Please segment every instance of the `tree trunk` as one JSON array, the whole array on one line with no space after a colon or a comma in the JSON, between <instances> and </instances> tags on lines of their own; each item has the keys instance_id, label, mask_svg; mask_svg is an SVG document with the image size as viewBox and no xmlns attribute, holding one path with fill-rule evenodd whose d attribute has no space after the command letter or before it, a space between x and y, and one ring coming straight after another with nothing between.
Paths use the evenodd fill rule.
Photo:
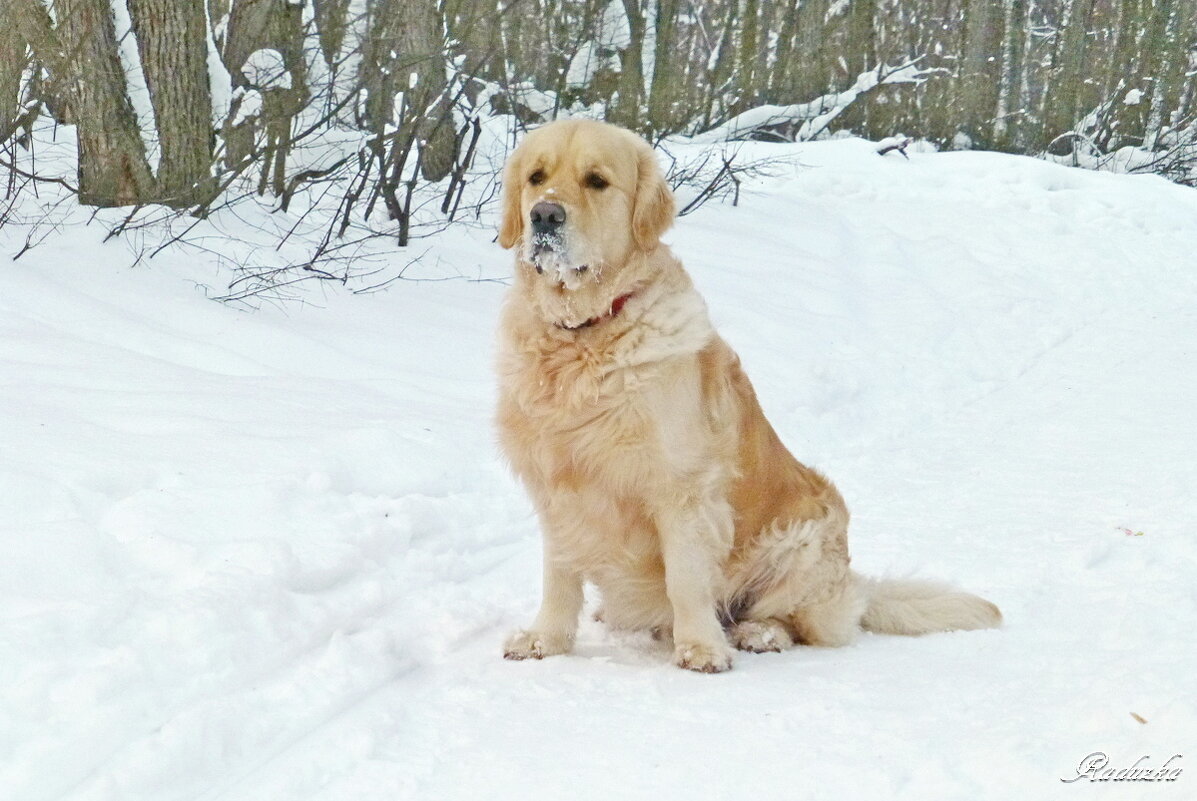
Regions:
<instances>
[{"instance_id":1,"label":"tree trunk","mask_svg":"<svg viewBox=\"0 0 1197 801\"><path fill-rule=\"evenodd\" d=\"M405 83L410 85L410 75L416 75L415 89L408 88L412 99L407 108L413 117L407 123L416 125L419 132L421 172L427 180L437 181L447 176L453 167L456 150L455 130L446 89L446 59L443 27L435 0L407 0L400 4L402 23L399 30L399 72Z\"/></svg>"},{"instance_id":2,"label":"tree trunk","mask_svg":"<svg viewBox=\"0 0 1197 801\"><path fill-rule=\"evenodd\" d=\"M913 47L907 56L930 55L926 63L927 67L949 69L952 75L938 77L928 81L918 91L919 128L925 136L943 147L949 147L960 126L963 115L962 90L964 83L965 20L966 0L952 0L945 2L934 18L938 28L923 48ZM909 27L902 18L893 23L901 28Z\"/></svg>"},{"instance_id":3,"label":"tree trunk","mask_svg":"<svg viewBox=\"0 0 1197 801\"><path fill-rule=\"evenodd\" d=\"M653 72L650 90L648 120L651 130L656 134L674 131L675 105L677 98L677 87L680 83L679 74L683 66L678 60L676 51L678 19L680 0L656 0L656 35Z\"/></svg>"},{"instance_id":4,"label":"tree trunk","mask_svg":"<svg viewBox=\"0 0 1197 801\"><path fill-rule=\"evenodd\" d=\"M734 87L734 70L736 29L738 22L738 0L730 0L727 16L719 30L719 35L713 56L713 64L708 73L708 96L707 105L709 114L714 119L724 119L727 114L727 92ZM712 119L707 119L708 125Z\"/></svg>"},{"instance_id":5,"label":"tree trunk","mask_svg":"<svg viewBox=\"0 0 1197 801\"><path fill-rule=\"evenodd\" d=\"M1083 112L1078 106L1082 83L1085 79L1086 33L1094 6L1094 0L1068 0L1061 23L1058 46L1044 90L1044 120L1045 138L1050 140L1073 129Z\"/></svg>"},{"instance_id":6,"label":"tree trunk","mask_svg":"<svg viewBox=\"0 0 1197 801\"><path fill-rule=\"evenodd\" d=\"M21 77L29 63L25 39L20 34L17 25L7 23L0 26L0 145L6 140L20 112L19 96ZM18 10L10 0L0 0L0 20L13 20Z\"/></svg>"},{"instance_id":7,"label":"tree trunk","mask_svg":"<svg viewBox=\"0 0 1197 801\"><path fill-rule=\"evenodd\" d=\"M995 55L995 40L996 16L991 8L990 0L969 0L965 10L965 37L961 68L960 95L958 106L961 128L972 141L974 147L987 147L989 142L986 132L990 130L996 105L996 77L990 65Z\"/></svg>"},{"instance_id":8,"label":"tree trunk","mask_svg":"<svg viewBox=\"0 0 1197 801\"><path fill-rule=\"evenodd\" d=\"M876 0L853 0L848 10L847 31L844 56L848 64L849 80L853 80L856 75L876 67L877 61L875 50L877 44L874 29L874 19L876 11Z\"/></svg>"},{"instance_id":9,"label":"tree trunk","mask_svg":"<svg viewBox=\"0 0 1197 801\"><path fill-rule=\"evenodd\" d=\"M1018 88L1021 81L1021 70L1025 32L1024 24L1027 0L1005 0L1004 5L1001 67L999 75L997 103L992 136L992 146L1000 150L1012 150L1020 120L1020 110L1017 106Z\"/></svg>"},{"instance_id":10,"label":"tree trunk","mask_svg":"<svg viewBox=\"0 0 1197 801\"><path fill-rule=\"evenodd\" d=\"M212 159L212 103L207 70L207 35L203 0L127 0L129 11L154 112L160 147L160 160L157 175L158 199L172 206L186 206L197 200L209 182Z\"/></svg>"},{"instance_id":11,"label":"tree trunk","mask_svg":"<svg viewBox=\"0 0 1197 801\"><path fill-rule=\"evenodd\" d=\"M805 0L799 7L797 48L792 69L791 86L792 97L799 101L808 101L825 93L831 84L831 75L827 59L825 35L827 30L826 19L829 4L827 0Z\"/></svg>"},{"instance_id":12,"label":"tree trunk","mask_svg":"<svg viewBox=\"0 0 1197 801\"><path fill-rule=\"evenodd\" d=\"M1019 113L1013 141L1016 152L1024 153L1040 151L1046 143L1043 139L1042 118L1035 101L1036 88L1043 83L1042 54L1036 53L1037 45L1034 34L1036 5L1035 0L1027 0L1020 29L1022 40L1016 102Z\"/></svg>"},{"instance_id":13,"label":"tree trunk","mask_svg":"<svg viewBox=\"0 0 1197 801\"><path fill-rule=\"evenodd\" d=\"M793 102L804 98L792 98L788 97L787 73L793 68L791 63L797 29L800 0L789 0L782 10L777 42L776 58L769 76L767 101L771 103Z\"/></svg>"},{"instance_id":14,"label":"tree trunk","mask_svg":"<svg viewBox=\"0 0 1197 801\"><path fill-rule=\"evenodd\" d=\"M314 14L322 56L330 71L335 69L348 26L347 15L349 0L314 0Z\"/></svg>"},{"instance_id":15,"label":"tree trunk","mask_svg":"<svg viewBox=\"0 0 1197 801\"><path fill-rule=\"evenodd\" d=\"M1190 118L1197 111L1194 107L1195 81L1197 77L1197 4L1189 10L1187 20L1182 18L1178 42L1183 49L1176 55L1181 73L1179 82L1180 87L1172 124L1177 126L1194 123Z\"/></svg>"},{"instance_id":16,"label":"tree trunk","mask_svg":"<svg viewBox=\"0 0 1197 801\"><path fill-rule=\"evenodd\" d=\"M99 206L120 206L148 201L154 197L154 183L146 160L144 144L127 90L126 78L119 54L111 8L108 0L56 0L57 35L66 82L69 86L69 117L77 125L79 194L81 203Z\"/></svg>"},{"instance_id":17,"label":"tree trunk","mask_svg":"<svg viewBox=\"0 0 1197 801\"><path fill-rule=\"evenodd\" d=\"M737 72L733 84L735 99L730 110L732 114L740 113L754 106L757 102L756 77L756 69L758 54L758 18L760 14L759 0L740 0L739 21L736 39Z\"/></svg>"},{"instance_id":18,"label":"tree trunk","mask_svg":"<svg viewBox=\"0 0 1197 801\"><path fill-rule=\"evenodd\" d=\"M443 33L434 0L378 0L370 6L369 39L363 47L362 75L366 93L364 128L374 134L379 149L388 125L398 126L401 136L414 135L421 144L420 159L422 173L430 180L440 180L452 169L455 150L455 132L444 93L446 84ZM395 99L401 91L404 98L402 119L395 119Z\"/></svg>"},{"instance_id":19,"label":"tree trunk","mask_svg":"<svg viewBox=\"0 0 1197 801\"><path fill-rule=\"evenodd\" d=\"M640 112L643 85L642 53L646 27L646 22L640 0L621 0L626 14L630 32L630 45L620 53L621 61L621 70L617 101L608 112L608 120L633 130L640 130L642 121Z\"/></svg>"},{"instance_id":20,"label":"tree trunk","mask_svg":"<svg viewBox=\"0 0 1197 801\"><path fill-rule=\"evenodd\" d=\"M260 90L262 96L261 117L247 119L235 125L229 120L223 130L226 151L225 163L235 168L243 167L260 142L261 177L259 191L269 188L274 194L282 194L285 188L285 165L289 154L292 121L306 100L306 70L303 51L303 6L291 4L285 0L234 0L228 16L227 32L221 56L235 88ZM290 88L251 86L243 70L251 54L261 49L273 49L281 55L290 83Z\"/></svg>"},{"instance_id":21,"label":"tree trunk","mask_svg":"<svg viewBox=\"0 0 1197 801\"><path fill-rule=\"evenodd\" d=\"M1158 55L1152 83L1150 109L1144 132L1144 147L1153 151L1165 126L1165 109L1169 107L1176 96L1180 78L1175 68L1180 59L1178 36L1179 10L1173 0L1158 0L1154 40L1151 45Z\"/></svg>"},{"instance_id":22,"label":"tree trunk","mask_svg":"<svg viewBox=\"0 0 1197 801\"><path fill-rule=\"evenodd\" d=\"M1103 146L1112 148L1141 143L1141 138L1136 137L1136 132L1141 130L1140 122L1145 116L1142 112L1143 102L1127 103L1127 94L1133 90L1141 92L1141 82L1137 75L1141 61L1141 46L1147 23L1149 0L1122 0L1116 57L1112 64L1109 96L1113 104L1110 134Z\"/></svg>"}]
</instances>

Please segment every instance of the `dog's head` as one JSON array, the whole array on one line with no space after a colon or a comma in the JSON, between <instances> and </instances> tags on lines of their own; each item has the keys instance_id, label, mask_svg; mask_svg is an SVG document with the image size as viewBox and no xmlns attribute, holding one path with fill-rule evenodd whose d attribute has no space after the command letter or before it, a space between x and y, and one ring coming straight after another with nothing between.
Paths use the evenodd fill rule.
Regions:
<instances>
[{"instance_id":1,"label":"dog's head","mask_svg":"<svg viewBox=\"0 0 1197 801\"><path fill-rule=\"evenodd\" d=\"M657 248L661 234L671 225L675 210L673 197L648 143L625 129L591 120L564 120L548 124L529 133L508 160L503 177L503 203L499 242L505 248L518 247L519 260L562 290L575 290L620 269L638 251L647 253Z\"/></svg>"}]
</instances>

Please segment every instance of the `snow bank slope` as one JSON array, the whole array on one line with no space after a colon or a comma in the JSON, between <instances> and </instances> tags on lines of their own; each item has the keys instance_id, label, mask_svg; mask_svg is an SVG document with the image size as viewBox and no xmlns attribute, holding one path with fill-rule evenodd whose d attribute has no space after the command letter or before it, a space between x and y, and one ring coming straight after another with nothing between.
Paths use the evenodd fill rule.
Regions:
<instances>
[{"instance_id":1,"label":"snow bank slope","mask_svg":"<svg viewBox=\"0 0 1197 801\"><path fill-rule=\"evenodd\" d=\"M1062 785L1086 754L1105 750L1115 768L1185 753L1197 734L1193 692L1197 487L1197 194L1156 179L1085 173L998 154L954 154L877 158L865 142L844 141L802 146L801 166L749 189L739 207L709 206L680 222L671 239L705 293L719 328L741 353L771 419L798 457L830 472L854 509L852 545L859 570L945 577L997 601L1009 620L1004 630L906 639L866 635L852 648L741 656L731 674L699 677L669 667L663 645L585 623L576 655L525 665L499 659L501 637L536 609L539 543L528 505L495 456L489 423L491 334L503 287L485 282L400 283L391 293L248 314L208 302L185 281L207 268L193 262L132 271L90 231L73 232L0 270L0 711L0 797L7 799L194 799L837 798L1186 797L1194 776L1156 787ZM435 255L460 274L502 277L509 262L485 234L453 233ZM1 229L4 253L20 247Z\"/></svg>"}]
</instances>

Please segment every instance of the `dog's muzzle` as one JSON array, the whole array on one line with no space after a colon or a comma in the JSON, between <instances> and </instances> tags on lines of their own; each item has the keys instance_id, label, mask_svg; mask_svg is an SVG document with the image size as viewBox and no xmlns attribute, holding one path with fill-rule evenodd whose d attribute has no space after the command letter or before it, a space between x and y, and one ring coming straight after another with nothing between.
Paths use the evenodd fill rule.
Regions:
<instances>
[{"instance_id":1,"label":"dog's muzzle","mask_svg":"<svg viewBox=\"0 0 1197 801\"><path fill-rule=\"evenodd\" d=\"M565 208L561 204L545 201L535 203L530 212L529 217L531 232L531 259L539 274L543 272L542 257L561 254L565 251L564 232L564 225L566 218Z\"/></svg>"}]
</instances>

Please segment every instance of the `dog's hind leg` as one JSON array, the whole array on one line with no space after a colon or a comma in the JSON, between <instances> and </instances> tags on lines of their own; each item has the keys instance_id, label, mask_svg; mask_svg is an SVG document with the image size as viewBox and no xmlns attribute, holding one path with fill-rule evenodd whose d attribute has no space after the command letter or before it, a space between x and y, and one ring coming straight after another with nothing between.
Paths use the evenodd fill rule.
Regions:
<instances>
[{"instance_id":1,"label":"dog's hind leg","mask_svg":"<svg viewBox=\"0 0 1197 801\"><path fill-rule=\"evenodd\" d=\"M823 646L840 646L852 642L859 632L866 601L850 571L846 542L847 512L837 494L829 496L821 515L771 525L756 542L757 553L739 578L742 586L748 587L753 603L731 632L733 642L746 650L779 650L793 643ZM770 634L782 647L756 648L751 646L770 645Z\"/></svg>"},{"instance_id":2,"label":"dog's hind leg","mask_svg":"<svg viewBox=\"0 0 1197 801\"><path fill-rule=\"evenodd\" d=\"M853 581L845 581L831 594L816 601L806 601L790 613L789 621L798 641L806 645L833 647L847 645L855 640L860 631L860 620L864 610L866 601Z\"/></svg>"}]
</instances>

